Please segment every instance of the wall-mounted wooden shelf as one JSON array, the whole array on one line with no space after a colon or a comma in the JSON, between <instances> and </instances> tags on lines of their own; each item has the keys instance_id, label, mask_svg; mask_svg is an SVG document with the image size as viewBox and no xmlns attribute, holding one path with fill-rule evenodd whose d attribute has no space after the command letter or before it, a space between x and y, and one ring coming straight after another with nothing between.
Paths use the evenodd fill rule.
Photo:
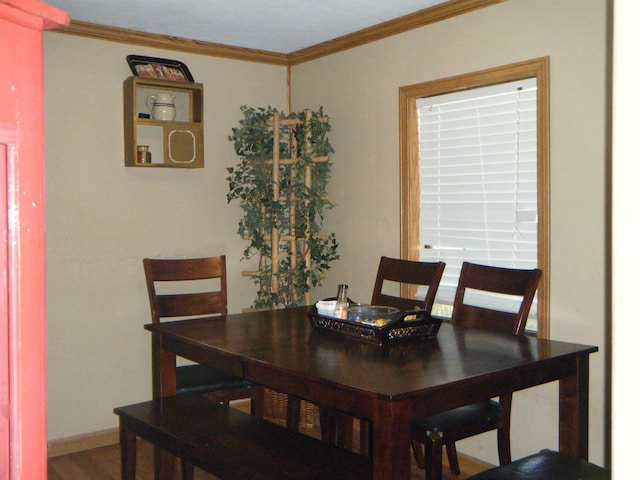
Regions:
<instances>
[{"instance_id":1,"label":"wall-mounted wooden shelf","mask_svg":"<svg viewBox=\"0 0 640 480\"><path fill-rule=\"evenodd\" d=\"M201 84L173 82L135 77L130 77L124 81L124 120L125 166L147 167L204 168L203 117L203 89ZM169 93L175 97L175 119L171 121L156 120L152 118L141 118L141 115L150 115L147 103L147 97L158 93ZM148 146L151 154L151 162L142 163L138 161L137 148L140 145Z\"/></svg>"}]
</instances>

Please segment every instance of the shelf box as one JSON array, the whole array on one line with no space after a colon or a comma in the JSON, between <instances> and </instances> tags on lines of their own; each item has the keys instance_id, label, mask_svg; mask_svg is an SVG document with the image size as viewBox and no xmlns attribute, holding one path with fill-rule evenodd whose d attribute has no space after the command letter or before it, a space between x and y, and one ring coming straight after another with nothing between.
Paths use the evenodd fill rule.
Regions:
<instances>
[{"instance_id":1,"label":"shelf box","mask_svg":"<svg viewBox=\"0 0 640 480\"><path fill-rule=\"evenodd\" d=\"M125 166L146 167L204 168L203 121L203 98L202 85L197 83L181 83L135 77L129 77L124 83L124 120ZM148 97L157 93L171 93L175 98L176 117L172 122L144 118L140 118L140 114L150 114L147 102ZM138 163L137 158L137 145L147 145L151 154L151 163Z\"/></svg>"}]
</instances>

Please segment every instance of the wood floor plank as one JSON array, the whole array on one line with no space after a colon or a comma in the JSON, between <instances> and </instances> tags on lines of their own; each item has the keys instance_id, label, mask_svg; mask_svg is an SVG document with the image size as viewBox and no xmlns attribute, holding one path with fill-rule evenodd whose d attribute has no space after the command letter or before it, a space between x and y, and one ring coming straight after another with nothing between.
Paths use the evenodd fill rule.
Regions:
<instances>
[{"instance_id":1,"label":"wood floor plank","mask_svg":"<svg viewBox=\"0 0 640 480\"><path fill-rule=\"evenodd\" d=\"M61 478L65 480L86 480L90 479L95 480L99 479L97 472L88 470L82 466L82 458L87 456L82 452L56 457L54 459L50 459L48 468L49 472L49 478L53 478L53 474L57 474Z\"/></svg>"},{"instance_id":2,"label":"wood floor plank","mask_svg":"<svg viewBox=\"0 0 640 480\"><path fill-rule=\"evenodd\" d=\"M118 445L111 445L81 452L50 458L48 462L48 480L120 480L120 461ZM446 463L446 456L443 462L443 480L463 480L476 473L492 467L491 465L463 455L459 455L461 475L455 476L451 474ZM145 441L139 440L138 445L138 464L136 480L153 480L153 447ZM215 477L196 468L195 475L195 480L219 480ZM411 476L411 480L424 480L424 471L417 468L413 462Z\"/></svg>"},{"instance_id":3,"label":"wood floor plank","mask_svg":"<svg viewBox=\"0 0 640 480\"><path fill-rule=\"evenodd\" d=\"M120 480L120 456L119 445L116 444L50 458L48 462L48 480ZM445 454L443 461L443 480L463 480L476 473L492 467L491 465L459 453L459 460L461 473L458 477L450 473ZM137 469L136 480L153 480L153 446L142 440L138 441ZM411 480L424 480L424 471L417 468L412 458ZM195 473L195 480L220 480L214 476L196 468ZM312 436L318 436L317 428L303 431ZM354 432L354 438L359 439L358 432Z\"/></svg>"}]
</instances>

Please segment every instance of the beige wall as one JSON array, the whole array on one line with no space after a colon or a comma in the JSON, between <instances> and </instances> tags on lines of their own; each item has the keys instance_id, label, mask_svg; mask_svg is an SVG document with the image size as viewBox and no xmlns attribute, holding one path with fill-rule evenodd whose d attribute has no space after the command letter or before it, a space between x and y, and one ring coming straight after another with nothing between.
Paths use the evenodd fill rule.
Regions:
<instances>
[{"instance_id":1,"label":"beige wall","mask_svg":"<svg viewBox=\"0 0 640 480\"><path fill-rule=\"evenodd\" d=\"M140 259L144 256L226 253L229 264L230 307L233 312L252 302L253 288L239 273L249 266L238 263L243 245L235 234L240 209L226 204L226 168L237 161L227 136L239 118L240 104L286 106L286 73L285 68L155 50L49 33L45 35L45 98L47 214L49 438L55 439L116 426L112 406L148 398L150 392L149 337L140 327L149 317ZM336 208L327 215L327 230L337 232L341 257L315 298L334 294L337 282L348 282L352 299L370 298L378 256L399 254L398 87L543 56L551 57L552 338L598 345L602 351L593 356L591 372L590 459L603 463L605 442L605 254L605 8L606 0L511 0L482 10L294 67L292 73L293 109L323 107L333 120L334 174L328 190ZM124 57L131 52L183 60L205 88L205 170L150 170L123 167L121 84L129 73ZM515 395L512 451L516 457L557 443L557 387L547 386ZM494 434L461 443L459 450L496 462Z\"/></svg>"},{"instance_id":2,"label":"beige wall","mask_svg":"<svg viewBox=\"0 0 640 480\"><path fill-rule=\"evenodd\" d=\"M504 3L292 68L292 108L321 105L332 118L335 172L328 191L338 213L328 218L328 230L337 232L341 258L319 296L333 294L336 281L349 283L351 298L366 299L371 295L379 255L399 255L399 200L398 87L545 56L551 57L551 300L552 338L597 345L601 348L591 362L590 458L598 463L604 460L605 419L604 414L605 367L606 285L605 151L606 25L605 0L510 0ZM548 386L515 395L512 448L515 458L541 448L557 446L557 387ZM494 432L460 444L459 450L497 462Z\"/></svg>"},{"instance_id":3,"label":"beige wall","mask_svg":"<svg viewBox=\"0 0 640 480\"><path fill-rule=\"evenodd\" d=\"M238 162L228 135L241 117L240 105L287 107L286 68L157 50L45 32L45 146L47 219L48 435L50 440L116 427L112 407L150 398L150 336L141 326L151 321L141 261L144 256L193 256L215 254L227 254L231 312L250 305L253 298L252 284L239 272L255 267L239 261L244 245L235 232L241 213L237 204L227 205L226 168ZM180 60L187 64L196 80L204 84L205 169L154 169L124 168L122 83L131 73L124 57L132 53Z\"/></svg>"}]
</instances>

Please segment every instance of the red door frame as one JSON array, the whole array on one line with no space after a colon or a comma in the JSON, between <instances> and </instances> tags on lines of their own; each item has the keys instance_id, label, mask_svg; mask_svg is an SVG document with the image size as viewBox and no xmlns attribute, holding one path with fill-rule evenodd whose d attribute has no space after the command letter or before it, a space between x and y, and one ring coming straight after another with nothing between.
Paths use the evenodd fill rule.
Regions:
<instances>
[{"instance_id":1,"label":"red door frame","mask_svg":"<svg viewBox=\"0 0 640 480\"><path fill-rule=\"evenodd\" d=\"M7 295L0 295L0 450L0 478L10 478L10 430L9 413L10 409L9 392L9 320ZM10 148L0 131L0 185L6 185L6 170L7 152ZM0 255L0 292L7 292L7 278L8 268L6 255ZM7 214L6 195L0 195L0 225L7 226ZM7 251L7 230L3 227L0 239L0 248L3 253Z\"/></svg>"},{"instance_id":2,"label":"red door frame","mask_svg":"<svg viewBox=\"0 0 640 480\"><path fill-rule=\"evenodd\" d=\"M11 480L41 480L47 479L46 384L45 261L44 184L43 74L42 30L67 25L70 19L66 13L35 0L0 0L0 127L0 210L0 250L0 332L2 344L0 348L0 433L0 478Z\"/></svg>"}]
</instances>

